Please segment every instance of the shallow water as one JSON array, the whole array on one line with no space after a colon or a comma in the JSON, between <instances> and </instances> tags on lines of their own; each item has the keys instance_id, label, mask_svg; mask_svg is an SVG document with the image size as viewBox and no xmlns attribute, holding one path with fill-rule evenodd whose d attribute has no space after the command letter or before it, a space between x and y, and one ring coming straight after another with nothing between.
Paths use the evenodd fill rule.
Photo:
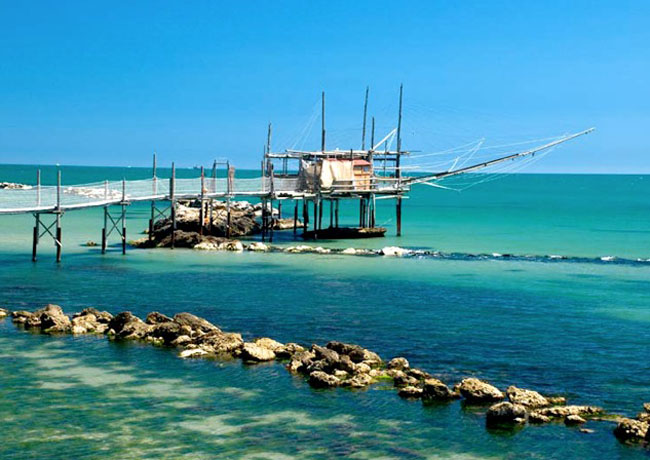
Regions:
<instances>
[{"instance_id":1,"label":"shallow water","mask_svg":"<svg viewBox=\"0 0 650 460\"><path fill-rule=\"evenodd\" d=\"M82 244L100 231L101 213L91 210L64 215L64 259L60 267L53 263L52 251L43 244L39 263L29 262L31 220L24 216L0 216L0 303L13 309L38 307L47 302L58 303L69 313L90 305L114 312L128 309L141 316L154 309L169 314L187 310L207 318L226 330L241 331L247 339L264 336L310 344L335 339L360 343L388 358L399 354L451 384L468 374L488 379L503 388L511 384L568 396L571 402L601 405L613 412L634 415L650 397L650 366L647 359L650 318L650 265L496 259L409 259L315 255L200 253L189 250L130 251L125 258L115 250L104 256ZM595 433L585 434L562 425L530 426L516 432L489 431L485 429L484 408L467 407L459 402L430 406L400 399L393 390L379 384L365 391L316 391L277 364L245 366L238 361L179 360L173 350L132 343L113 343L102 337L50 337L24 332L6 320L0 323L0 413L4 424L0 436L0 458L386 458L440 459L449 458L647 458L647 450L620 445L612 435L613 424L589 422ZM647 206L627 188L648 187L648 177L610 177L610 196L589 203L589 210L573 208L567 195L543 184L564 182L555 175L527 182L527 175L489 184L461 196L428 189L406 203L405 237L362 242L370 248L391 244L466 253L562 254L590 258L612 255L633 259L650 257ZM480 221L466 217L477 196L510 218L503 221L476 207ZM597 192L603 177L580 177L583 197ZM130 229L143 228L147 207L130 209ZM524 182L529 187L510 197Z\"/></svg>"}]
</instances>

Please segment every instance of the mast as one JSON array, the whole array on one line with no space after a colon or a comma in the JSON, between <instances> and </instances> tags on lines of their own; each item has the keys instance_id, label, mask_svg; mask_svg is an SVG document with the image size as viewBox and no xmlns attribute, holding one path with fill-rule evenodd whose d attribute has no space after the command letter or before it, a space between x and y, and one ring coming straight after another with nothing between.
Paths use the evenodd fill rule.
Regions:
<instances>
[{"instance_id":1,"label":"mast","mask_svg":"<svg viewBox=\"0 0 650 460\"><path fill-rule=\"evenodd\" d=\"M366 88L364 105L363 116L362 137L362 141L361 150L365 150L366 125L367 115L368 100L369 94L369 87L367 86Z\"/></svg>"},{"instance_id":2,"label":"mast","mask_svg":"<svg viewBox=\"0 0 650 460\"><path fill-rule=\"evenodd\" d=\"M324 154L325 150L326 141L325 117L325 93L323 90L322 95L322 114L321 112L322 127L321 150Z\"/></svg>"}]
</instances>

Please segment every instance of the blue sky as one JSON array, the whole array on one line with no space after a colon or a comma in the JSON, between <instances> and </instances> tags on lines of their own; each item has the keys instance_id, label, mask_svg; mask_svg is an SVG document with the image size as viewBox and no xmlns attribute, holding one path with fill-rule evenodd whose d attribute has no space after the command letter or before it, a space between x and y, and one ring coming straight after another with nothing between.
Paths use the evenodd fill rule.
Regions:
<instances>
[{"instance_id":1,"label":"blue sky","mask_svg":"<svg viewBox=\"0 0 650 460\"><path fill-rule=\"evenodd\" d=\"M290 147L314 111L322 89L327 93L327 117L330 145L345 148L359 142L364 88L371 87L370 113L377 116L378 133L395 125L398 84L405 85L405 148L433 151L485 137L487 142L498 143L552 136L596 125L597 132L554 152L533 167L536 172L650 172L647 136L650 125L650 1L559 1L297 2L73 2L13 2L0 0L0 162L111 165L149 165L152 151L157 150L162 165L174 160L181 165L208 164L215 157L228 157L239 167L258 166L269 120L274 123L274 146ZM304 145L317 147L316 126Z\"/></svg>"}]
</instances>

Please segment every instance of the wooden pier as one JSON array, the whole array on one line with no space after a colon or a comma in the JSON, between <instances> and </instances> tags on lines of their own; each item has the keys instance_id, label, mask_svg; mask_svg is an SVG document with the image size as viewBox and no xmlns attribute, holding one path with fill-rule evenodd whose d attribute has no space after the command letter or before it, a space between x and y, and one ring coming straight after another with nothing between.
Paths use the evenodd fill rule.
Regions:
<instances>
[{"instance_id":1,"label":"wooden pier","mask_svg":"<svg viewBox=\"0 0 650 460\"><path fill-rule=\"evenodd\" d=\"M103 206L101 253L106 253L109 237L115 233L120 239L122 253L126 255L127 209L132 202L150 202L149 236L158 219L170 217L172 222L171 243L173 248L176 225L176 212L179 200L198 200L200 205L200 233L204 232L204 223L212 224L213 200L224 200L227 208L226 236L230 237L230 206L233 199L256 199L262 203L261 238L273 242L275 221L282 216L282 209L293 208L293 234L298 236L298 228L302 228L305 239L378 237L384 235L386 228L376 227L376 201L383 199L395 200L396 235L402 235L402 203L412 186L418 184L433 185L447 177L469 173L503 162L529 156L590 132L594 128L563 137L535 148L469 166L436 173L408 176L402 174L402 157L410 153L402 148L402 110L403 90L400 86L396 128L375 143L375 119L371 119L370 144L366 146L366 126L369 91L366 87L360 149L331 150L326 149L325 94L322 94L321 127L321 149L312 151L298 150L271 151L272 128L269 123L260 178L235 178L235 168L228 162L213 162L210 178L201 167L199 178L177 179L175 164L168 180L157 177L157 160L154 152L152 178L143 180L106 181L90 184L63 186L61 171L57 171L57 186L43 186L38 171L35 186L21 189L0 189L0 214L33 214L35 221L33 231L32 260L36 262L38 246L43 237L51 236L56 248L56 261L60 262L63 248L62 219L65 212ZM359 202L358 226L340 228L339 209L342 200ZM329 214L329 226L323 227L323 215L326 208ZM217 177L218 166L226 167L226 177ZM278 216L272 215L273 203L277 204ZM396 150L388 148L396 140ZM303 223L298 224L301 212Z\"/></svg>"}]
</instances>

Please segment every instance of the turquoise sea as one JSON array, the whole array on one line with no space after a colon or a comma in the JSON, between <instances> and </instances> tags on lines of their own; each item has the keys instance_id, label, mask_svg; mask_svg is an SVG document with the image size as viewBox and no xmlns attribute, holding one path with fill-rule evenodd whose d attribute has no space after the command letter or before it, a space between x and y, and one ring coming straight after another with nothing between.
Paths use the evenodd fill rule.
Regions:
<instances>
[{"instance_id":1,"label":"turquoise sea","mask_svg":"<svg viewBox=\"0 0 650 460\"><path fill-rule=\"evenodd\" d=\"M600 405L612 412L634 416L650 398L650 175L542 175L512 175L459 193L420 186L405 203L402 237L394 237L394 204L379 201L377 222L390 228L386 239L319 243L327 247L379 247L391 245L438 250L451 256L435 258L400 258L302 254L210 253L187 250L130 250L122 257L116 240L106 256L84 243L99 240L103 216L99 209L69 212L63 216L63 263L55 265L53 244L43 239L37 264L30 261L32 216L0 216L0 305L12 309L32 309L55 302L71 313L89 305L115 313L127 309L144 316L152 309L170 314L185 310L207 318L227 331L240 331L247 339L262 336L307 344L338 340L358 343L387 357L400 356L451 384L469 375L487 379L503 389L510 384L568 397L571 403ZM102 337L51 337L20 331L8 320L0 321L0 458L176 459L231 458L264 459L333 458L382 459L648 458L648 449L620 444L612 435L613 423L589 421L590 435L557 423L512 431L487 430L483 408L457 402L432 406L400 399L394 390L378 384L365 391L315 390L276 363L246 367L239 361L180 360L174 350L135 343L113 343ZM63 167L64 184L150 176L148 169ZM148 219L149 206L139 203L128 210L128 238L138 238ZM0 181L34 182L36 166L2 165ZM55 168L44 168L44 182L54 182ZM353 206L342 210L348 223L354 224ZM291 232L276 236L280 244L291 244ZM523 257L474 256L497 253ZM195 170L180 170L179 175L194 176Z\"/></svg>"}]
</instances>

